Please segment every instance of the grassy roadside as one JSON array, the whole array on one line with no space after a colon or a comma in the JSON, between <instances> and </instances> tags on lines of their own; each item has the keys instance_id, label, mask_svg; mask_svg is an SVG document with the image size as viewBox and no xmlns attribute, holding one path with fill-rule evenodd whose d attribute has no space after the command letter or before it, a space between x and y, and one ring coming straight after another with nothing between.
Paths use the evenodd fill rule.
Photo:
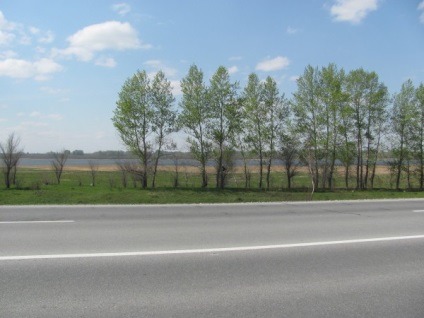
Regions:
<instances>
[{"instance_id":1,"label":"grassy roadside","mask_svg":"<svg viewBox=\"0 0 424 318\"><path fill-rule=\"evenodd\" d=\"M53 172L49 171L32 169L22 169L18 173L16 186L10 189L0 188L0 205L55 204L159 204L182 203L219 203L305 201L311 200L310 188L308 188L309 181L307 175L297 177L295 190L289 191L285 190L284 178L280 172L273 175L272 190L267 191L256 189L256 179L251 180L252 187L248 190L244 190L243 175L233 175L226 190L216 190L213 186L213 180L211 180L211 187L206 189L199 189L200 180L196 174L182 174L179 178L179 185L176 189L172 185L175 177L173 173L164 171L159 173L156 188L143 190L128 177L126 187L124 187L121 174L117 171L98 171L96 175L96 186L92 185L91 174L87 171L65 171L62 177L60 185L56 184ZM424 198L424 192L414 191L397 191L381 186L389 181L381 179L379 185L379 189L366 191L342 190L315 192L312 198L314 200L344 200L369 199L420 198Z\"/></svg>"}]
</instances>

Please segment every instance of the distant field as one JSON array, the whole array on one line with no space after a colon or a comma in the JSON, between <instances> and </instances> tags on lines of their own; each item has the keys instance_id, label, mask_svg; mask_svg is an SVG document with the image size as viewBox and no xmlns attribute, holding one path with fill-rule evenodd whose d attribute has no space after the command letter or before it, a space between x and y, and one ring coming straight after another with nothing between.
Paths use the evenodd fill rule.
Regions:
<instances>
[{"instance_id":1,"label":"distant field","mask_svg":"<svg viewBox=\"0 0 424 318\"><path fill-rule=\"evenodd\" d=\"M271 186L269 191L258 189L258 175L255 167L251 169L250 187L245 188L244 176L240 167L229 175L226 190L216 190L214 180L213 169L209 169L209 188L200 190L200 178L197 168L192 166L179 166L178 171L178 184L175 188L176 175L174 166L161 166L157 176L156 189L151 189L149 180L149 188L145 190L140 189L140 183L127 174L125 178L115 165L103 165L97 170L94 187L89 167L80 166L67 166L64 170L60 185L57 184L54 173L49 166L33 168L20 167L17 176L16 185L9 189L0 186L0 205L42 204L144 204L177 203L220 203L243 202L296 201L320 200L365 199L394 198L424 198L424 192L414 191L396 191L392 189L393 181L386 167L381 166L375 181L375 190L357 191L352 189L343 190L344 183L340 169L335 181L337 190L331 191L317 191L311 197L311 184L309 176L304 169L299 169L299 175L294 178L292 191L287 190L286 178L281 167L276 167L273 171L271 177ZM350 181L351 186L355 186L353 176Z\"/></svg>"}]
</instances>

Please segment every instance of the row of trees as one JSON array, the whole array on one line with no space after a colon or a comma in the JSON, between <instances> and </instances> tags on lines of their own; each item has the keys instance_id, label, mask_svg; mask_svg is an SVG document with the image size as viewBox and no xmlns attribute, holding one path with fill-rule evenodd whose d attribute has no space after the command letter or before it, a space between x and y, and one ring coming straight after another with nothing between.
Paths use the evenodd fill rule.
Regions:
<instances>
[{"instance_id":1,"label":"row of trees","mask_svg":"<svg viewBox=\"0 0 424 318\"><path fill-rule=\"evenodd\" d=\"M122 87L112 121L124 143L141 161L140 171L143 188L147 187L148 171L152 166L152 187L154 187L158 161L165 147L176 148L169 136L172 132L184 131L193 157L198 160L203 187L208 186L207 164L211 159L215 164L215 183L217 188L224 188L228 174L232 170L235 153L241 154L244 164L245 185L249 187L250 177L248 158L255 157L259 164L259 188L269 188L271 169L276 159L283 159L289 187L300 163L309 168L313 188L333 188L337 166L343 165L345 188L353 187L349 182L352 173L356 179L355 189L373 188L376 172L376 167L382 153L391 154L387 162L396 174L396 188L400 188L401 174L406 173L409 187L414 173L418 176L420 190L424 187L424 84L416 88L410 80L404 83L399 93L390 96L387 88L379 79L377 74L360 69L353 70L347 73L333 64L320 68L307 66L297 82L297 89L290 100L279 92L276 81L270 76L262 82L255 73L250 74L245 87L240 88L239 83L231 81L226 67L219 67L207 85L202 70L193 64L181 82L182 96L177 110L170 83L161 70L151 80L145 71L139 71L127 80Z\"/></svg>"}]
</instances>

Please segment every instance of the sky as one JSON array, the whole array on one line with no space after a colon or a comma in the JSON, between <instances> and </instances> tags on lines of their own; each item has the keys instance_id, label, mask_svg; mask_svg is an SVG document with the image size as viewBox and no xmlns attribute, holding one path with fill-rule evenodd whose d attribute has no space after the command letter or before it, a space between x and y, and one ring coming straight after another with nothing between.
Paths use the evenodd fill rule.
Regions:
<instances>
[{"instance_id":1,"label":"sky","mask_svg":"<svg viewBox=\"0 0 424 318\"><path fill-rule=\"evenodd\" d=\"M280 92L290 99L296 88L296 80L303 72L306 66L321 67L333 63L347 71L359 68L376 72L392 94L399 91L403 82L410 78L416 86L424 82L424 0L190 0L129 0L124 2L105 0L0 0L0 142L4 142L11 133L17 135L25 152L35 153L68 150L82 150L87 153L104 150L126 150L111 121L118 96L124 82L138 70L145 70L151 76L161 69L172 83L177 107L181 93L179 81L186 76L191 65L196 64L204 73L206 84L220 65L227 68L233 81L238 81L242 90L250 73L255 72L261 80L271 75L277 82ZM186 150L182 135L175 135L181 150Z\"/></svg>"}]
</instances>

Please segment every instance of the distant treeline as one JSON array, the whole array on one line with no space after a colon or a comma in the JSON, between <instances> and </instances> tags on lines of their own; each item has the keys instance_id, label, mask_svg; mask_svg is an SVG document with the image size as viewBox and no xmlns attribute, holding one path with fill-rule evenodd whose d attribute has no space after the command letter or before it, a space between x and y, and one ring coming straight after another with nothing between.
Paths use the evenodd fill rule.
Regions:
<instances>
[{"instance_id":1,"label":"distant treeline","mask_svg":"<svg viewBox=\"0 0 424 318\"><path fill-rule=\"evenodd\" d=\"M72 151L68 150L64 150L68 155L68 159L124 159L139 159L136 155L129 151L110 150L104 151L98 151L90 153L85 153L81 150L76 150ZM27 153L29 152L23 154L21 158L36 159L53 159L56 152L38 153ZM180 159L192 159L191 153L187 152L166 152L165 150L164 155L166 157L176 157Z\"/></svg>"}]
</instances>

